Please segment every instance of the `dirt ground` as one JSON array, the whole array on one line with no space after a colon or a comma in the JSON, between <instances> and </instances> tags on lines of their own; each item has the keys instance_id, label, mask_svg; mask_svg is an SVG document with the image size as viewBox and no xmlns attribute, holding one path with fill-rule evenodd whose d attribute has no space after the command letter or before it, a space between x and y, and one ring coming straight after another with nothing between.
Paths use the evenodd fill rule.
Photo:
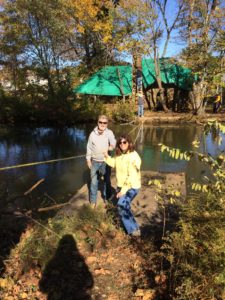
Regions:
<instances>
[{"instance_id":1,"label":"dirt ground","mask_svg":"<svg viewBox=\"0 0 225 300\"><path fill-rule=\"evenodd\" d=\"M186 197L186 181L184 173L162 173L151 171L142 171L142 186L138 194L132 203L132 209L136 218L138 222L142 227L147 225L152 216L157 213L158 204L156 198L157 191L155 186L150 186L149 183L150 180L159 179L163 184L163 189L170 187L170 186L177 190L181 193L182 197ZM61 212L74 210L85 204L89 204L89 198L88 185L84 185L70 200L70 204L65 208ZM101 197L101 192L99 189L98 193L97 206L105 206ZM112 185L114 192L116 188L116 181L114 173L112 179ZM116 206L116 200L115 196L110 201Z\"/></svg>"}]
</instances>

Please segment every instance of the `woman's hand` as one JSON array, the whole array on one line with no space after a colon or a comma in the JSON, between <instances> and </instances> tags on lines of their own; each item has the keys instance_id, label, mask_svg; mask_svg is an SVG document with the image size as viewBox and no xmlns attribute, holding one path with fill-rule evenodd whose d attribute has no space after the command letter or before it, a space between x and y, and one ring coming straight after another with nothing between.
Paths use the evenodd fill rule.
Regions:
<instances>
[{"instance_id":1,"label":"woman's hand","mask_svg":"<svg viewBox=\"0 0 225 300\"><path fill-rule=\"evenodd\" d=\"M140 165L138 168L137 163L136 161L132 161L132 166L137 170L135 171L140 171Z\"/></svg>"},{"instance_id":2,"label":"woman's hand","mask_svg":"<svg viewBox=\"0 0 225 300\"><path fill-rule=\"evenodd\" d=\"M121 198L119 197L123 196L123 193L119 192L116 194L116 198Z\"/></svg>"},{"instance_id":3,"label":"woman's hand","mask_svg":"<svg viewBox=\"0 0 225 300\"><path fill-rule=\"evenodd\" d=\"M104 157L107 158L108 156L108 152L103 152Z\"/></svg>"}]
</instances>

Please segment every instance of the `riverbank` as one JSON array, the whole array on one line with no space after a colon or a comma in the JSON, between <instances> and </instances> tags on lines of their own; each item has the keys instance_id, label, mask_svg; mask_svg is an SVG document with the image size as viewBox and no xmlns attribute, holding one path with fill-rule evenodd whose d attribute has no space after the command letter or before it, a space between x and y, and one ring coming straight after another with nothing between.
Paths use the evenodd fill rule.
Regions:
<instances>
[{"instance_id":1,"label":"riverbank","mask_svg":"<svg viewBox=\"0 0 225 300\"><path fill-rule=\"evenodd\" d=\"M169 113L161 112L157 112L147 111L143 114L145 115L141 118L136 118L136 122L143 122L146 124L160 125L161 124L189 124L187 123L202 125L206 123L210 120L216 120L219 122L225 122L225 112L221 112L216 114L211 113L207 113L203 115L199 116L194 115L189 113L181 113L167 112Z\"/></svg>"},{"instance_id":2,"label":"riverbank","mask_svg":"<svg viewBox=\"0 0 225 300\"><path fill-rule=\"evenodd\" d=\"M83 186L70 200L67 205L46 223L35 221L29 212L29 216L25 212L12 216L23 221L27 218L27 227L23 229L17 245L11 251L4 263L5 272L0 279L0 296L2 300L33 299L45 300L50 299L72 299L76 294L76 299L109 299L113 300L128 299L159 299L161 293L165 293L166 289L165 282L165 275L159 273L152 257L158 246L158 242L162 235L163 229L163 222L157 200L157 189L149 184L149 180L160 180L166 190L171 186L180 191L181 195L185 196L185 178L184 174L149 172L142 172L142 188L132 205L133 210L142 230L142 239L128 237L121 227L113 198L105 208L99 192L98 197L98 205L95 210L91 209L88 203L88 190L87 185ZM112 184L115 189L115 177L113 176ZM7 215L7 223L12 223Z\"/></svg>"}]
</instances>

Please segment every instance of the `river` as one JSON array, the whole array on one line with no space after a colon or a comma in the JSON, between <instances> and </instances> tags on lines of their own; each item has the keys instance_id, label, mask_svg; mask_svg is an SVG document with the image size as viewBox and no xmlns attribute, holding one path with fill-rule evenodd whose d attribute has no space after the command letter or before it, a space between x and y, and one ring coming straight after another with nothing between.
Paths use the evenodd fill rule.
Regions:
<instances>
[{"instance_id":1,"label":"river","mask_svg":"<svg viewBox=\"0 0 225 300\"><path fill-rule=\"evenodd\" d=\"M165 153L160 153L158 144L161 143L184 150L193 150L192 141L196 139L200 141L200 151L208 153L214 156L224 149L225 143L224 139L219 147L215 142L215 140L211 134L207 136L203 135L203 127L191 125L175 126L177 125L144 126L139 132L139 128L134 129L134 126L118 125L111 126L117 137L123 132L130 133L134 141L136 138L136 148L142 158L142 169L164 172L185 172L188 183L201 179L208 171L204 166L196 160L186 161L179 161L171 158ZM44 178L44 181L31 193L32 195L24 205L27 207L38 207L50 202L62 202L66 201L87 181L88 175L88 171L84 157L53 163L37 165L0 171L0 201L1 207L5 202L10 203L11 199L21 195L39 180ZM88 136L94 125L90 125L80 125L75 127L59 129L57 128L25 128L21 127L5 128L0 128L0 168L8 166L75 156L85 155L86 145Z\"/></svg>"}]
</instances>

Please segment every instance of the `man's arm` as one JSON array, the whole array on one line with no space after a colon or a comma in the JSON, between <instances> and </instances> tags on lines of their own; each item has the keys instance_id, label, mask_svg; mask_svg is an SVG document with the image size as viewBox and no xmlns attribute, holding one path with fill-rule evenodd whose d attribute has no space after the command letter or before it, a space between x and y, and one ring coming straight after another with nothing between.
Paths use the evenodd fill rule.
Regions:
<instances>
[{"instance_id":1,"label":"man's arm","mask_svg":"<svg viewBox=\"0 0 225 300\"><path fill-rule=\"evenodd\" d=\"M109 149L108 150L110 151L114 149L116 145L116 140L113 132L110 130L109 133L109 138L108 136L109 140Z\"/></svg>"},{"instance_id":2,"label":"man's arm","mask_svg":"<svg viewBox=\"0 0 225 300\"><path fill-rule=\"evenodd\" d=\"M91 147L91 135L90 135L88 140L87 147L86 158L88 167L90 170L92 165L91 160L91 156L92 152Z\"/></svg>"}]
</instances>

